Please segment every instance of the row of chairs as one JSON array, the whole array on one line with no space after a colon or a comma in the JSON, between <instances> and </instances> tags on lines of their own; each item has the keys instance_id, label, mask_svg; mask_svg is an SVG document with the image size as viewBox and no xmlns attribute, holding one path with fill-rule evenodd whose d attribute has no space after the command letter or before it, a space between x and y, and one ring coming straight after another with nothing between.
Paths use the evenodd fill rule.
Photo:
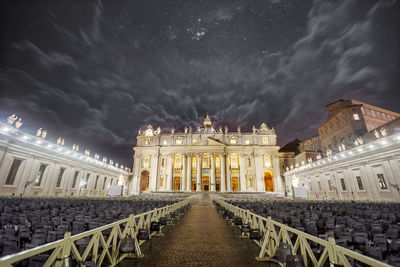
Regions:
<instances>
[{"instance_id":1,"label":"row of chairs","mask_svg":"<svg viewBox=\"0 0 400 267\"><path fill-rule=\"evenodd\" d=\"M46 199L34 198L0 198L0 257L18 252L61 239L64 237L65 232L70 232L76 234L108 224L127 217L131 214L139 214L157 208L175 203L181 200L181 198L175 198L174 200L140 199L119 200L109 199L61 199L50 198Z\"/></svg>"},{"instance_id":2,"label":"row of chairs","mask_svg":"<svg viewBox=\"0 0 400 267\"><path fill-rule=\"evenodd\" d=\"M357 252L394 265L400 265L400 241L399 237L400 217L400 204L390 203L341 202L291 201L284 200L280 201L275 200L271 201L256 201L228 200L229 203L262 216L266 217L270 217L274 220L280 222L296 229L324 239L328 241L328 237L334 237L337 244ZM311 242L312 249L317 256L323 250L316 244ZM294 242L295 236L290 234Z\"/></svg>"}]
</instances>

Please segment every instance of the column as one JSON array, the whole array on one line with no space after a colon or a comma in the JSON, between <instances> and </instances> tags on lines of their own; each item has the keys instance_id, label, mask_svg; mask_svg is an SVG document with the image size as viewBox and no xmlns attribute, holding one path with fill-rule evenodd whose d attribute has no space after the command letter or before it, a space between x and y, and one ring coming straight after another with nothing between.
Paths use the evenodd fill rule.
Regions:
<instances>
[{"instance_id":1,"label":"column","mask_svg":"<svg viewBox=\"0 0 400 267\"><path fill-rule=\"evenodd\" d=\"M216 190L216 189L215 182L216 184L215 177L215 157L214 153L211 153L211 191L215 192Z\"/></svg>"},{"instance_id":2,"label":"column","mask_svg":"<svg viewBox=\"0 0 400 267\"><path fill-rule=\"evenodd\" d=\"M149 191L156 191L157 178L158 174L158 165L159 153L157 152L155 153L153 153L151 157L151 175L150 180Z\"/></svg>"},{"instance_id":3,"label":"column","mask_svg":"<svg viewBox=\"0 0 400 267\"><path fill-rule=\"evenodd\" d=\"M272 154L271 157L271 167L273 171L274 190L276 192L278 192L284 195L285 189L283 184L279 166L279 155L275 154Z\"/></svg>"},{"instance_id":4,"label":"column","mask_svg":"<svg viewBox=\"0 0 400 267\"><path fill-rule=\"evenodd\" d=\"M136 195L139 194L140 188L140 174L139 172L141 164L142 158L140 154L136 152L135 152L133 165L132 168L133 173L132 186L131 184L132 190L132 194ZM98 190L99 194L102 190L102 187L98 187ZM104 175L101 180L99 177L99 181L103 181L104 177Z\"/></svg>"},{"instance_id":5,"label":"column","mask_svg":"<svg viewBox=\"0 0 400 267\"><path fill-rule=\"evenodd\" d=\"M21 166L25 163L23 171L18 182L19 183L18 188L17 192L16 190L16 195L22 194L24 190L24 188L32 168L33 167L34 159L28 158L21 164ZM16 178L18 178L17 176Z\"/></svg>"},{"instance_id":6,"label":"column","mask_svg":"<svg viewBox=\"0 0 400 267\"><path fill-rule=\"evenodd\" d=\"M246 178L245 171L245 159L243 154L239 154L239 174L240 186L239 191L244 192L244 191L248 191L247 188Z\"/></svg>"},{"instance_id":7,"label":"column","mask_svg":"<svg viewBox=\"0 0 400 267\"><path fill-rule=\"evenodd\" d=\"M166 185L166 189L167 191L171 191L172 189L172 184L173 166L173 155L175 154L169 154L167 160L167 174Z\"/></svg>"},{"instance_id":8,"label":"column","mask_svg":"<svg viewBox=\"0 0 400 267\"><path fill-rule=\"evenodd\" d=\"M197 173L197 179L196 183L197 183L196 187L196 191L201 191L201 169L200 162L201 164L200 155L199 153L195 156L197 156L197 170L196 175Z\"/></svg>"},{"instance_id":9,"label":"column","mask_svg":"<svg viewBox=\"0 0 400 267\"><path fill-rule=\"evenodd\" d=\"M186 154L182 154L182 166L183 164L182 173L182 178L180 187L180 191L184 191L186 187L187 174L186 167L187 159Z\"/></svg>"},{"instance_id":10,"label":"column","mask_svg":"<svg viewBox=\"0 0 400 267\"><path fill-rule=\"evenodd\" d=\"M255 178L256 180L257 192L265 192L265 187L263 179L262 166L262 159L260 154L255 154L255 167L256 171L255 173L256 177Z\"/></svg>"},{"instance_id":11,"label":"column","mask_svg":"<svg viewBox=\"0 0 400 267\"><path fill-rule=\"evenodd\" d=\"M374 180L374 174L371 167L368 164L367 166L364 162L364 171L365 177L364 181L366 180L369 182L365 184L365 190L371 192L372 196L373 196L372 199L379 201L380 201L380 195L378 190L378 186L376 182Z\"/></svg>"},{"instance_id":12,"label":"column","mask_svg":"<svg viewBox=\"0 0 400 267\"><path fill-rule=\"evenodd\" d=\"M221 161L221 177L220 192L225 192L226 188L225 187L225 153L221 153L220 155Z\"/></svg>"},{"instance_id":13,"label":"column","mask_svg":"<svg viewBox=\"0 0 400 267\"><path fill-rule=\"evenodd\" d=\"M191 190L191 179L192 175L191 166L192 165L191 162L191 154L189 153L187 157L187 171L186 180L187 178L186 183L186 191L190 192Z\"/></svg>"},{"instance_id":14,"label":"column","mask_svg":"<svg viewBox=\"0 0 400 267\"><path fill-rule=\"evenodd\" d=\"M231 181L232 183L231 176L231 171L229 165L229 153L227 156L226 162L226 166L227 182L227 192L231 192L232 190L232 186Z\"/></svg>"},{"instance_id":15,"label":"column","mask_svg":"<svg viewBox=\"0 0 400 267\"><path fill-rule=\"evenodd\" d=\"M50 164L51 170L50 168L49 174L46 178L46 180L44 188L45 191L44 194L49 195L53 195L54 193L57 180L58 176L58 173L61 169L57 164L58 163L52 163ZM57 171L58 168L58 172Z\"/></svg>"}]
</instances>

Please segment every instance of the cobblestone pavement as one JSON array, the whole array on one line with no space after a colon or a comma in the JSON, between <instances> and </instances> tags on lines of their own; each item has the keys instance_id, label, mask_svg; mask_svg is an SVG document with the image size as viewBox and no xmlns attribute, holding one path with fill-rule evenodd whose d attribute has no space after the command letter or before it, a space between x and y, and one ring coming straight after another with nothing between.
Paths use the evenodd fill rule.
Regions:
<instances>
[{"instance_id":1,"label":"cobblestone pavement","mask_svg":"<svg viewBox=\"0 0 400 267\"><path fill-rule=\"evenodd\" d=\"M249 240L239 238L240 232L238 228L235 229L227 224L226 220L219 215L211 201L208 194L203 194L199 202L193 205L186 215L173 226L166 226L165 237L156 237L144 244L143 251L145 254L145 258L134 260L125 260L119 266L208 266L268 266L267 262L257 262L255 259L259 250L257 246Z\"/></svg>"}]
</instances>

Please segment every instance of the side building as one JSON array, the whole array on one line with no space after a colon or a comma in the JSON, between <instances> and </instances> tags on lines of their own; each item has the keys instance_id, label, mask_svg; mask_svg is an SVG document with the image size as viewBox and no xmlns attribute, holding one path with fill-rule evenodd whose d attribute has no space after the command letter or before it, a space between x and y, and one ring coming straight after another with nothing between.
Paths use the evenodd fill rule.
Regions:
<instances>
[{"instance_id":1,"label":"side building","mask_svg":"<svg viewBox=\"0 0 400 267\"><path fill-rule=\"evenodd\" d=\"M208 114L203 123L203 127L199 127L194 130L190 127L185 127L184 132L175 132L173 127L169 133L162 133L160 128L154 129L150 124L144 132L140 130L137 139L137 145L134 149L133 184L135 193L150 191L184 191L188 192L199 191L238 192L284 192L279 166L279 157L276 132L264 123L258 128L254 127L251 133L242 132L239 126L236 132L230 132L227 127L214 128Z\"/></svg>"},{"instance_id":2,"label":"side building","mask_svg":"<svg viewBox=\"0 0 400 267\"><path fill-rule=\"evenodd\" d=\"M91 196L95 197L102 196L106 196L108 188L112 185L119 185L125 188L124 194L127 195L129 171L125 170L86 155L58 144L52 143L42 138L25 133L6 124L0 123L0 195L31 196Z\"/></svg>"}]
</instances>

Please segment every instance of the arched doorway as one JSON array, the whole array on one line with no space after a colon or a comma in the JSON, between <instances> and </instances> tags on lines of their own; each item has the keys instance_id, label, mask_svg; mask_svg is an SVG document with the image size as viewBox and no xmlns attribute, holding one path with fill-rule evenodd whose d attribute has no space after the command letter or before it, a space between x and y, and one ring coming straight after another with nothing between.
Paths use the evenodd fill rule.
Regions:
<instances>
[{"instance_id":1,"label":"arched doorway","mask_svg":"<svg viewBox=\"0 0 400 267\"><path fill-rule=\"evenodd\" d=\"M236 177L232 177L232 191L236 192L239 190L238 186L239 188L238 182L238 178Z\"/></svg>"},{"instance_id":2,"label":"arched doorway","mask_svg":"<svg viewBox=\"0 0 400 267\"><path fill-rule=\"evenodd\" d=\"M174 182L174 189L175 191L179 191L180 189L181 181L180 177L175 177Z\"/></svg>"},{"instance_id":3,"label":"arched doorway","mask_svg":"<svg viewBox=\"0 0 400 267\"><path fill-rule=\"evenodd\" d=\"M145 170L143 172L142 170L140 181L140 191L148 191L149 185L149 175L150 175L149 171Z\"/></svg>"},{"instance_id":4,"label":"arched doorway","mask_svg":"<svg viewBox=\"0 0 400 267\"><path fill-rule=\"evenodd\" d=\"M205 191L209 191L209 177L203 177L202 182L203 187L202 190Z\"/></svg>"},{"instance_id":5,"label":"arched doorway","mask_svg":"<svg viewBox=\"0 0 400 267\"><path fill-rule=\"evenodd\" d=\"M196 191L196 181L192 181L191 187L192 191Z\"/></svg>"},{"instance_id":6,"label":"arched doorway","mask_svg":"<svg viewBox=\"0 0 400 267\"><path fill-rule=\"evenodd\" d=\"M265 190L266 191L274 191L274 187L273 174L271 171L266 171L264 174Z\"/></svg>"}]
</instances>

